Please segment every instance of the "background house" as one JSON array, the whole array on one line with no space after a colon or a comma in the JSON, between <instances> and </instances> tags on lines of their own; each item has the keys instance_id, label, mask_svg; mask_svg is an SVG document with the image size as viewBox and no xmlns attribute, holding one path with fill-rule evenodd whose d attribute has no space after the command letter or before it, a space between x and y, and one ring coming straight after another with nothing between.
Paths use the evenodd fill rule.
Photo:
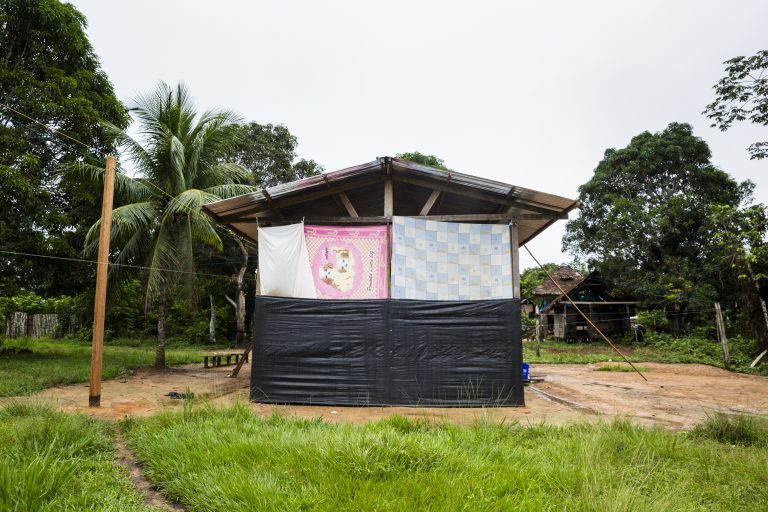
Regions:
<instances>
[{"instance_id":1,"label":"background house","mask_svg":"<svg viewBox=\"0 0 768 512\"><path fill-rule=\"evenodd\" d=\"M635 315L638 303L615 286L612 281L603 277L599 272L595 271L584 277L576 270L568 266L561 266L554 272L552 277L580 310L588 316L592 323L608 336L621 335L631 332L630 317ZM540 312L541 334L545 336L552 334L556 340L569 342L578 341L589 341L600 337L596 331L566 298L552 281L547 279L543 284L533 290L533 296L541 299Z\"/></svg>"}]
</instances>

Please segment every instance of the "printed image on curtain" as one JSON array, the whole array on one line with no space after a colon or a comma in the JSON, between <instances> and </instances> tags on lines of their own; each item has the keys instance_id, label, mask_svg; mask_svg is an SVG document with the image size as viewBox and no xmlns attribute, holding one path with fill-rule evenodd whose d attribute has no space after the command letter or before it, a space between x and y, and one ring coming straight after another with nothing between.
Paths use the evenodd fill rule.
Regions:
<instances>
[{"instance_id":1,"label":"printed image on curtain","mask_svg":"<svg viewBox=\"0 0 768 512\"><path fill-rule=\"evenodd\" d=\"M406 217L394 217L391 274L392 298L427 300L478 300L512 298L512 274L510 252L509 225L475 224L440 222Z\"/></svg>"},{"instance_id":2,"label":"printed image on curtain","mask_svg":"<svg viewBox=\"0 0 768 512\"><path fill-rule=\"evenodd\" d=\"M336 299L368 299L387 298L388 293L387 272L387 226L346 227L342 226L320 226L306 225L304 231L317 298Z\"/></svg>"},{"instance_id":3,"label":"printed image on curtain","mask_svg":"<svg viewBox=\"0 0 768 512\"><path fill-rule=\"evenodd\" d=\"M312 277L304 234L303 223L274 227L259 227L258 251L261 295L301 298L317 298Z\"/></svg>"}]
</instances>

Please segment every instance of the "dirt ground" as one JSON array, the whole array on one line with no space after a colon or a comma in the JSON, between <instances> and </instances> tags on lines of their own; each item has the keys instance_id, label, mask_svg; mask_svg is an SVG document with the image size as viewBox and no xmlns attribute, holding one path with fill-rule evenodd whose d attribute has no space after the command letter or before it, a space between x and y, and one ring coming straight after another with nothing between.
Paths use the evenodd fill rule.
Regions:
<instances>
[{"instance_id":1,"label":"dirt ground","mask_svg":"<svg viewBox=\"0 0 768 512\"><path fill-rule=\"evenodd\" d=\"M656 425L673 429L689 429L711 412L750 413L768 417L768 377L742 375L703 365L641 363L647 383L637 373L597 371L598 365L536 365L531 368L532 376L544 376L544 381L527 387L525 391L526 407L480 408L357 407L249 405L259 414L270 415L275 411L302 417L321 417L329 421L344 421L359 423L393 415L464 424L482 419L495 422L505 422L565 424L577 421L592 421L619 416L633 418L643 425ZM250 371L249 365L244 366L238 378L226 378L233 366L205 370L199 365L188 365L160 372L152 369L139 370L128 376L103 383L101 408L87 408L88 384L52 388L34 395L12 399L49 403L69 412L81 412L116 420L125 416L145 416L164 409L180 407L182 402L165 396L169 392L183 393L190 389L197 396L218 405L239 401L247 402Z\"/></svg>"}]
</instances>

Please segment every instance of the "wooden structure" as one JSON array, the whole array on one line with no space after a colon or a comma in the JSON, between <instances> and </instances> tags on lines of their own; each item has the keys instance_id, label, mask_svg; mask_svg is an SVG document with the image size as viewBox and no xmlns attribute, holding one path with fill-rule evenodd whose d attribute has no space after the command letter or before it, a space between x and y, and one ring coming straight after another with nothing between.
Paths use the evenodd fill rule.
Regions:
<instances>
[{"instance_id":1,"label":"wooden structure","mask_svg":"<svg viewBox=\"0 0 768 512\"><path fill-rule=\"evenodd\" d=\"M510 307L501 307L495 311L520 311L519 248L559 219L566 219L569 211L579 205L575 200L452 171L441 170L390 157L382 157L364 164L277 186L203 206L213 219L253 242L258 243L260 227L290 224L303 221L315 225L390 225L394 216L464 223L503 224L509 225L513 296ZM408 314L408 308L421 308L429 314L435 314L442 307L434 302L389 299L390 305L382 306L381 301L356 301L347 306L348 322L360 322L361 330L366 322L394 322ZM300 385L320 391L335 386L340 389L347 385L345 378L326 374L311 381L316 365L299 368L295 364L290 379L306 379ZM454 392L448 389L444 377L455 369L447 367L445 372L431 369L425 375L436 380L426 385L436 391L419 404L457 405L459 400L444 395ZM494 368L494 374L517 375L522 367L522 344L520 336L520 318L510 318L512 327L507 338L514 367ZM291 315L281 316L283 310L301 299L264 298L257 301L257 311L289 320ZM325 301L329 308L315 302L312 307L323 310L306 320L318 325L306 325L306 333L330 328L323 315L336 314L330 305L341 301ZM368 397L362 403L372 404L371 386L359 374L368 371L363 367L346 380L360 378L355 393ZM399 363L382 361L382 371L378 382L405 384L389 376L390 369L395 372ZM440 325L422 327L421 335L439 344L448 335L438 335ZM384 353L398 355L387 347L404 347L396 332L381 340ZM271 372L268 380L275 397L281 392L273 383L287 376L275 373L279 365L275 363L262 371ZM332 402L338 395L318 399L315 393L311 403L352 403L349 394L342 397L348 401ZM522 405L522 379L515 377L520 385L514 400L503 402L509 405ZM261 340L254 336L254 372L258 371L257 348ZM397 400L405 394L395 390L384 398ZM372 311L367 317L356 313L366 307ZM284 340L270 340L261 345L273 346ZM347 361L335 365L342 373ZM291 368L291 362L283 360L278 363ZM255 395L253 378L251 397ZM468 342L483 343L479 338ZM416 358L404 362L412 365Z\"/></svg>"},{"instance_id":2,"label":"wooden structure","mask_svg":"<svg viewBox=\"0 0 768 512\"><path fill-rule=\"evenodd\" d=\"M630 317L635 314L638 303L632 300L615 287L611 281L602 277L597 271L583 277L571 267L561 266L553 275L563 290L579 308L589 317L590 321L606 335L622 335L631 332ZM556 340L569 342L578 341L588 341L599 339L600 335L575 309L563 294L552 295L550 290L556 286L550 280L534 290L534 294L543 299L540 308L540 321L545 333L553 335Z\"/></svg>"},{"instance_id":3,"label":"wooden structure","mask_svg":"<svg viewBox=\"0 0 768 512\"><path fill-rule=\"evenodd\" d=\"M442 221L510 224L520 246L525 244L559 219L567 219L567 213L579 205L577 201L558 196L453 171L445 171L390 157L382 157L368 163L277 186L203 206L214 219L256 243L258 226L286 224L304 221L309 224L330 225L389 224L393 215L406 216Z\"/></svg>"}]
</instances>

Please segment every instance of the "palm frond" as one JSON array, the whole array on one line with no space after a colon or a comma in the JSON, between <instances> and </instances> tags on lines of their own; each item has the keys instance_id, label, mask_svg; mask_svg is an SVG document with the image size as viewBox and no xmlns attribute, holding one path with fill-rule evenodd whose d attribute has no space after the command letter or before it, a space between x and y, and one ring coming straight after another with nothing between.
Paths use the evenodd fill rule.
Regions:
<instances>
[{"instance_id":1,"label":"palm frond","mask_svg":"<svg viewBox=\"0 0 768 512\"><path fill-rule=\"evenodd\" d=\"M128 201L147 201L158 196L158 192L141 181L130 177L122 173L118 170L115 174L115 193L122 199ZM76 178L94 187L102 188L103 184L105 168L83 162L71 162L62 164L58 168L60 172L71 174Z\"/></svg>"},{"instance_id":2,"label":"palm frond","mask_svg":"<svg viewBox=\"0 0 768 512\"><path fill-rule=\"evenodd\" d=\"M204 189L203 191L218 197L220 199L226 199L241 195L249 194L256 192L260 188L250 185L233 183L228 184L218 185Z\"/></svg>"},{"instance_id":3,"label":"palm frond","mask_svg":"<svg viewBox=\"0 0 768 512\"><path fill-rule=\"evenodd\" d=\"M241 165L233 163L218 163L207 168L197 176L195 182L191 185L197 188L206 189L223 184L247 182L251 175L250 171Z\"/></svg>"},{"instance_id":4,"label":"palm frond","mask_svg":"<svg viewBox=\"0 0 768 512\"><path fill-rule=\"evenodd\" d=\"M190 227L190 240L202 243L213 247L219 250L223 250L223 243L215 228L215 224L211 220L211 219L201 212L195 212L188 215L188 220Z\"/></svg>"},{"instance_id":5,"label":"palm frond","mask_svg":"<svg viewBox=\"0 0 768 512\"><path fill-rule=\"evenodd\" d=\"M147 296L150 302L159 292L164 283L168 283L174 276L174 272L181 270L183 258L178 254L185 249L179 247L178 241L174 235L174 226L169 222L161 223L149 252L146 289Z\"/></svg>"},{"instance_id":6,"label":"palm frond","mask_svg":"<svg viewBox=\"0 0 768 512\"><path fill-rule=\"evenodd\" d=\"M110 241L111 246L114 242L115 247L120 247L134 236L137 232L150 232L157 221L158 215L157 206L151 202L143 202L124 205L113 210ZM92 225L87 234L84 252L85 256L92 256L98 251L98 242L101 225L101 218Z\"/></svg>"},{"instance_id":7,"label":"palm frond","mask_svg":"<svg viewBox=\"0 0 768 512\"><path fill-rule=\"evenodd\" d=\"M169 218L173 216L183 215L200 212L202 205L219 200L219 197L199 189L189 189L179 194L170 200L165 207L163 214L163 218Z\"/></svg>"},{"instance_id":8,"label":"palm frond","mask_svg":"<svg viewBox=\"0 0 768 512\"><path fill-rule=\"evenodd\" d=\"M175 135L170 135L169 142L168 154L172 177L173 191L174 194L187 189L187 182L185 174L186 164L185 146L179 138Z\"/></svg>"}]
</instances>

